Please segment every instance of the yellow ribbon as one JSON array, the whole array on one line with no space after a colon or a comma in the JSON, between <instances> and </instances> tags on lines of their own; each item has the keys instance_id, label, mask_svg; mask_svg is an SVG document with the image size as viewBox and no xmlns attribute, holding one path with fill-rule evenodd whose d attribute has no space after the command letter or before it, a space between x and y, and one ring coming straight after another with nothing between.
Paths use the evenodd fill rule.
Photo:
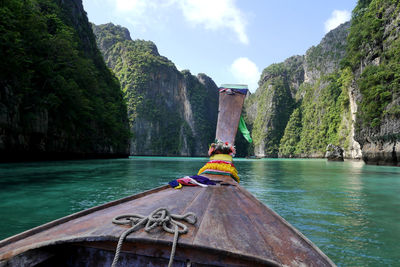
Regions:
<instances>
[{"instance_id":1,"label":"yellow ribbon","mask_svg":"<svg viewBox=\"0 0 400 267\"><path fill-rule=\"evenodd\" d=\"M220 163L208 163L205 165L199 170L198 175L199 175L208 169L213 170L217 170L225 172L230 173L233 178L238 182L240 182L240 177L239 179L238 173L235 167L231 166L230 164ZM217 159L220 160L222 159Z\"/></svg>"},{"instance_id":2,"label":"yellow ribbon","mask_svg":"<svg viewBox=\"0 0 400 267\"><path fill-rule=\"evenodd\" d=\"M232 162L232 157L231 155L223 154L215 154L209 158L211 159L209 160L217 160L228 161Z\"/></svg>"},{"instance_id":3,"label":"yellow ribbon","mask_svg":"<svg viewBox=\"0 0 400 267\"><path fill-rule=\"evenodd\" d=\"M179 185L175 187L174 188L174 189L178 189L182 188L182 184L179 183Z\"/></svg>"}]
</instances>

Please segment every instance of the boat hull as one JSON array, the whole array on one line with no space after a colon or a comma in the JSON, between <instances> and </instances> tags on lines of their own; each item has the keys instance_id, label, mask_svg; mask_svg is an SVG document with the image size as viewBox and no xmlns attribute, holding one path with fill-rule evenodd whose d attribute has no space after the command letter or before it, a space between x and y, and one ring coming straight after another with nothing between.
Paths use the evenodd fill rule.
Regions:
<instances>
[{"instance_id":1,"label":"boat hull","mask_svg":"<svg viewBox=\"0 0 400 267\"><path fill-rule=\"evenodd\" d=\"M112 224L112 220L115 216L134 213L146 216L158 208L166 207L174 214L196 213L198 219L195 225L188 225L189 232L179 236L175 259L176 266L190 262L192 266L212 265L223 266L334 266L332 261L298 231L277 214L259 201L231 178L218 175L206 175L211 179L223 181L219 184L205 188L188 186L178 190L165 186L74 214L23 233L0 242L0 266L21 266L20 261L33 262L29 266L62 266L62 262L70 266L105 266L111 264L119 236L130 227ZM169 259L174 235L157 228L148 233L141 229L127 236L122 248L121 263L154 266L164 266ZM64 254L70 255L66 260Z\"/></svg>"}]
</instances>

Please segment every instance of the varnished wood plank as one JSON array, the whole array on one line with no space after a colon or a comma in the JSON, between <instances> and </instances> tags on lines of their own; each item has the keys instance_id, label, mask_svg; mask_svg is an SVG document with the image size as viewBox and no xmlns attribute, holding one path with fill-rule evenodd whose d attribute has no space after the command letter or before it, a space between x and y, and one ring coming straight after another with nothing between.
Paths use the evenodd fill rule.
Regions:
<instances>
[{"instance_id":1,"label":"varnished wood plank","mask_svg":"<svg viewBox=\"0 0 400 267\"><path fill-rule=\"evenodd\" d=\"M298 265L305 264L308 266L331 266L335 264L328 258L311 242L298 231L290 225L281 217L259 201L244 188L241 187L236 198L240 200L237 204L243 212L245 212L252 222L254 230L258 232L259 236L263 238L268 245L272 254L275 255L277 261L287 265Z\"/></svg>"},{"instance_id":2,"label":"varnished wood plank","mask_svg":"<svg viewBox=\"0 0 400 267\"><path fill-rule=\"evenodd\" d=\"M237 131L243 104L244 103L245 95L241 94L227 94L226 92L222 92L219 96L219 101L218 120L216 134L216 139L233 144L235 140L236 133Z\"/></svg>"},{"instance_id":3,"label":"varnished wood plank","mask_svg":"<svg viewBox=\"0 0 400 267\"><path fill-rule=\"evenodd\" d=\"M146 191L145 191L135 195L109 202L105 204L84 210L70 215L51 222L47 223L13 236L0 241L0 254L2 248L8 244L21 240L27 237L55 226L85 215L90 214L98 210L113 206L118 205L127 201L143 197L143 196L152 194L168 188L168 186L163 186Z\"/></svg>"},{"instance_id":4,"label":"varnished wood plank","mask_svg":"<svg viewBox=\"0 0 400 267\"><path fill-rule=\"evenodd\" d=\"M4 258L4 254L11 250L22 251L31 247L36 247L36 244L45 243L54 240L79 237L92 236L94 231L98 235L119 235L124 229L118 228L111 222L112 218L119 214L127 212L135 205L140 210L148 210L151 205L161 199L167 198L173 194L166 186L161 189L153 190L154 194L143 193L125 198L123 202L121 200L103 205L92 209L92 212L81 212L50 223L41 227L36 228L23 234L25 238L15 237L10 238L18 241L12 242L5 240L0 248L0 259Z\"/></svg>"},{"instance_id":5,"label":"varnished wood plank","mask_svg":"<svg viewBox=\"0 0 400 267\"><path fill-rule=\"evenodd\" d=\"M122 227L111 223L112 218L123 213L136 213L147 215L157 208L164 206L170 209L173 213L182 214L191 211L196 213L199 219L195 226L189 226L189 233L181 236L178 247L188 247L208 249L252 257L265 260L270 260L289 265L295 263L306 263L311 266L316 263L322 266L329 266L316 248L303 239L302 235L292 228L277 215L257 200L246 190L242 188L231 178L214 175L210 178L221 178L225 181L230 181L233 186L225 186L217 185L206 188L194 187L185 187L180 190L169 188L150 194L146 194L115 206L107 205L105 209L101 209L37 233L24 239L0 248L1 259L7 258L32 248L39 247L47 244L64 242L62 240L86 241L84 240L111 241L116 242L119 236L128 227ZM153 244L171 244L173 234L161 232L146 233L142 230L127 237L127 243L146 242Z\"/></svg>"},{"instance_id":6,"label":"varnished wood plank","mask_svg":"<svg viewBox=\"0 0 400 267\"><path fill-rule=\"evenodd\" d=\"M227 250L236 253L240 253L248 255L258 256L263 255L265 258L274 259L273 255L268 253L268 247L262 238L260 238L254 230L250 220L246 214L237 207L234 192L240 189L233 187L228 188L216 188L212 199L210 202L210 206L206 213L205 217L196 237L194 244L197 245L206 245L221 249Z\"/></svg>"},{"instance_id":7,"label":"varnished wood plank","mask_svg":"<svg viewBox=\"0 0 400 267\"><path fill-rule=\"evenodd\" d=\"M206 246L220 249L235 252L235 248L227 237L228 235L226 227L222 222L224 215L221 211L216 210L216 206L218 205L218 190L212 190L212 194L208 208L205 212L204 217L195 237L193 244L196 246ZM214 237L218 236L218 238Z\"/></svg>"},{"instance_id":8,"label":"varnished wood plank","mask_svg":"<svg viewBox=\"0 0 400 267\"><path fill-rule=\"evenodd\" d=\"M207 210L210 203L209 201L211 196L212 196L213 191L208 187L209 188L199 188L199 190L200 194L186 207L183 213L192 212L196 214L197 220L196 224L193 226L188 224L189 226L189 231L187 234L180 236L179 243L183 243L192 245L199 228L202 223L205 213L206 209Z\"/></svg>"}]
</instances>

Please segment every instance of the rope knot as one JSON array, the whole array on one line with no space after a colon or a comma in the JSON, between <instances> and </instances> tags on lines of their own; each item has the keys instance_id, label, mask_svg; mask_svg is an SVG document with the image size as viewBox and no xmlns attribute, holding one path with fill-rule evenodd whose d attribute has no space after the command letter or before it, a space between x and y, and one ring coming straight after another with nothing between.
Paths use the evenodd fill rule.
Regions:
<instances>
[{"instance_id":1,"label":"rope knot","mask_svg":"<svg viewBox=\"0 0 400 267\"><path fill-rule=\"evenodd\" d=\"M188 227L183 223L176 221L178 220L182 220L194 225L197 220L196 214L189 212L183 215L171 214L168 209L163 207L157 209L152 212L148 216L144 216L136 214L126 214L117 216L113 218L112 222L119 225L130 225L131 227L121 234L118 243L115 256L111 267L115 267L118 261L120 252L123 242L128 235L133 232L139 229L143 224L145 232L149 232L158 226L161 226L164 231L174 234L174 240L171 252L170 260L168 266L172 266L174 256L177 242L179 234L184 234L188 232Z\"/></svg>"}]
</instances>

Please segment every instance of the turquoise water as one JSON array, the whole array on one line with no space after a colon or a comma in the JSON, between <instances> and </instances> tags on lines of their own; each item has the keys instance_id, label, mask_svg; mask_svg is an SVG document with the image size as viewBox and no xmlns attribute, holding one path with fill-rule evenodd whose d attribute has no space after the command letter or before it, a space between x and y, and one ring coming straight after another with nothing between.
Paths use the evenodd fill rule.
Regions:
<instances>
[{"instance_id":1,"label":"turquoise water","mask_svg":"<svg viewBox=\"0 0 400 267\"><path fill-rule=\"evenodd\" d=\"M320 248L339 266L400 266L400 167L369 166L361 162L328 162L324 160L279 159L251 160L237 159L235 163L241 178L241 184L263 202L278 213L297 228ZM170 180L186 175L194 174L206 162L206 158L145 158L136 157L129 159L0 164L0 239L4 238L71 213L165 184Z\"/></svg>"}]
</instances>

